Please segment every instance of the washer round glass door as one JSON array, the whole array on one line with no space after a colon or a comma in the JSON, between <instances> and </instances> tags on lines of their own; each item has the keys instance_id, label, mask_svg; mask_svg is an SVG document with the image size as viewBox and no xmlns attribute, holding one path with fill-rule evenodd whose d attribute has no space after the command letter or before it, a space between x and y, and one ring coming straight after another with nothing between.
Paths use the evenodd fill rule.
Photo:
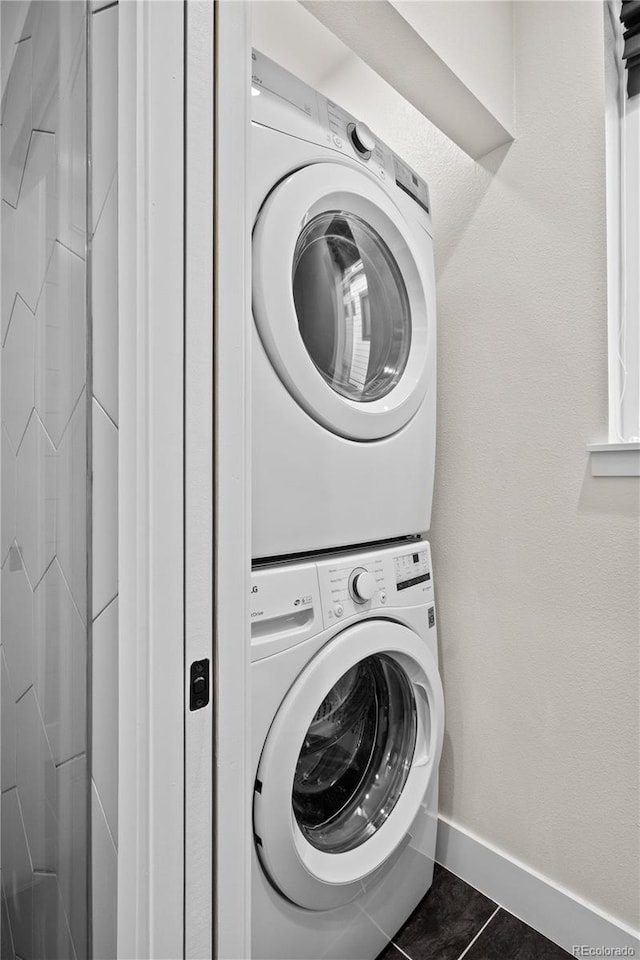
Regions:
<instances>
[{"instance_id":1,"label":"washer round glass door","mask_svg":"<svg viewBox=\"0 0 640 960\"><path fill-rule=\"evenodd\" d=\"M254 825L260 859L275 885L291 900L310 909L327 909L349 901L362 890L361 881L380 867L405 839L439 763L444 723L442 690L436 664L423 641L408 628L392 621L370 620L344 630L320 651L289 691L272 724L260 760L254 804Z\"/></svg>"},{"instance_id":2,"label":"washer round glass door","mask_svg":"<svg viewBox=\"0 0 640 960\"><path fill-rule=\"evenodd\" d=\"M314 419L337 434L356 440L378 439L400 430L416 413L430 385L427 360L433 342L432 305L433 301L432 248L429 234L408 223L386 192L366 173L337 163L314 163L290 175L274 189L259 212L253 234L253 309L257 329L270 361L292 396Z\"/></svg>"},{"instance_id":3,"label":"washer round glass door","mask_svg":"<svg viewBox=\"0 0 640 960\"><path fill-rule=\"evenodd\" d=\"M417 728L415 699L410 682L400 665L386 654L376 654L361 661L347 671L331 689L322 702L307 731L298 759L294 780L292 803L297 823L306 839L317 849L337 853L353 849L368 839L389 816L403 789L413 758Z\"/></svg>"}]
</instances>

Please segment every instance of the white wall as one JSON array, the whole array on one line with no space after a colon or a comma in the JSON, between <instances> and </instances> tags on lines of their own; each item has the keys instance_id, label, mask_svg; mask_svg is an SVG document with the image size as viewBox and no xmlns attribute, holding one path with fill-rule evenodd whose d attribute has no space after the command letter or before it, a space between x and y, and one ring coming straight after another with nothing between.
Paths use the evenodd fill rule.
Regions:
<instances>
[{"instance_id":1,"label":"white wall","mask_svg":"<svg viewBox=\"0 0 640 960\"><path fill-rule=\"evenodd\" d=\"M353 57L351 51L295 0L255 0L251 3L252 43L268 56L284 65L293 73L315 87L320 88L323 80L332 77L345 61Z\"/></svg>"},{"instance_id":2,"label":"white wall","mask_svg":"<svg viewBox=\"0 0 640 960\"><path fill-rule=\"evenodd\" d=\"M432 0L423 3L413 0L392 0L393 5L438 55L507 129L513 130L515 119L514 84L514 42L515 4L512 0Z\"/></svg>"},{"instance_id":3,"label":"white wall","mask_svg":"<svg viewBox=\"0 0 640 960\"><path fill-rule=\"evenodd\" d=\"M430 182L435 226L439 321L439 429L432 537L448 727L440 777L442 814L617 919L638 928L638 618L639 602L638 481L591 477L584 443L607 439L607 357L604 195L604 108L601 3L516 3L515 48L518 140L475 164L353 55L318 86L364 120ZM296 12L296 45L309 41L311 26ZM253 39L269 55L262 36Z\"/></svg>"},{"instance_id":4,"label":"white wall","mask_svg":"<svg viewBox=\"0 0 640 960\"><path fill-rule=\"evenodd\" d=\"M507 129L514 129L515 120L514 81L514 0L430 0L421 3L414 0L392 0L393 6L459 78ZM317 87L326 77L329 81L341 66L353 56L349 49L294 0L256 0L251 4L254 36L262 50L278 62L287 62L289 70Z\"/></svg>"},{"instance_id":5,"label":"white wall","mask_svg":"<svg viewBox=\"0 0 640 960\"><path fill-rule=\"evenodd\" d=\"M448 735L443 764L442 812L611 915L638 928L638 480L591 478L584 442L607 439L607 399L602 10L600 3L518 3L516 13L517 143L473 172L456 164L448 170L434 215L442 224L439 264L441 415L433 542L439 571L443 658L449 710ZM580 50L580 70L567 53L577 44Z\"/></svg>"}]
</instances>

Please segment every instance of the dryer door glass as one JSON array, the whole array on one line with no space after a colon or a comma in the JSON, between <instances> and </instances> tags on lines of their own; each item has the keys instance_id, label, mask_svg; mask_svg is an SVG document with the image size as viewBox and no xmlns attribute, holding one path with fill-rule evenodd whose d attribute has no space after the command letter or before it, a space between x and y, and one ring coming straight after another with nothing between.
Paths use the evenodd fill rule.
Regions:
<instances>
[{"instance_id":1,"label":"dryer door glass","mask_svg":"<svg viewBox=\"0 0 640 960\"><path fill-rule=\"evenodd\" d=\"M294 779L292 803L298 825L309 842L320 851L339 853L358 847L376 832L392 811L401 793L410 770L416 742L417 720L415 700L411 683L399 663L383 653L362 660L343 675L323 700L308 730L299 756Z\"/></svg>"},{"instance_id":2,"label":"dryer door glass","mask_svg":"<svg viewBox=\"0 0 640 960\"><path fill-rule=\"evenodd\" d=\"M373 401L387 395L400 379L407 363L411 342L411 314L406 287L398 265L389 247L374 229L354 214L342 211L328 211L313 217L303 229L296 244L293 269L293 294L300 333L309 355L326 382L340 395L362 402Z\"/></svg>"}]
</instances>

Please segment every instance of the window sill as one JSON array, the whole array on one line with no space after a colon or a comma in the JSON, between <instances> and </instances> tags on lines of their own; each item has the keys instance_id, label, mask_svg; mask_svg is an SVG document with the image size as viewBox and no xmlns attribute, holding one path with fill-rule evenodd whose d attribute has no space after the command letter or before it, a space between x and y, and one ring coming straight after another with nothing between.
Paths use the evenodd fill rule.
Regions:
<instances>
[{"instance_id":1,"label":"window sill","mask_svg":"<svg viewBox=\"0 0 640 960\"><path fill-rule=\"evenodd\" d=\"M590 455L592 476L596 477L609 476L615 476L640 477L640 442L628 442L626 443L614 443L592 444L586 445Z\"/></svg>"}]
</instances>

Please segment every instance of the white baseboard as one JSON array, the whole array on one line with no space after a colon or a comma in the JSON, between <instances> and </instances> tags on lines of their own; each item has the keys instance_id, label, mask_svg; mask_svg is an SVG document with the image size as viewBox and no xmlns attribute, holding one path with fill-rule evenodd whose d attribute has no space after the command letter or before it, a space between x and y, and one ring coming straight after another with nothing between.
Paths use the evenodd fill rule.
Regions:
<instances>
[{"instance_id":1,"label":"white baseboard","mask_svg":"<svg viewBox=\"0 0 640 960\"><path fill-rule=\"evenodd\" d=\"M640 957L640 939L638 933L576 898L520 863L444 819L439 817L436 857L438 863L483 893L507 911L513 914L574 956L581 956L575 949L579 944L589 948L610 948L625 949L624 953L603 952L592 956L613 956Z\"/></svg>"}]
</instances>

